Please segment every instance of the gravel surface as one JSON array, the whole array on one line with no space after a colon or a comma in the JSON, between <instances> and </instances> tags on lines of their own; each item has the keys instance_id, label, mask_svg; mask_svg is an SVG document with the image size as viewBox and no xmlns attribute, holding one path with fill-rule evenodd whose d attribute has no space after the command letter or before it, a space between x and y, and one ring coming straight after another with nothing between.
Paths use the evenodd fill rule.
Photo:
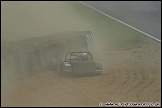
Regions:
<instances>
[{"instance_id":1,"label":"gravel surface","mask_svg":"<svg viewBox=\"0 0 162 108\"><path fill-rule=\"evenodd\" d=\"M139 47L106 52L102 53L98 53L95 59L103 63L104 73L100 76L81 76L83 77L69 76L65 77L61 76L56 72L52 71L48 71L43 73L40 73L34 76L25 79L21 81L20 87L13 91L9 93L2 93L1 98L2 106L99 106L99 102L160 102L161 100L161 49L161 43L156 42L151 39L145 39Z\"/></svg>"}]
</instances>

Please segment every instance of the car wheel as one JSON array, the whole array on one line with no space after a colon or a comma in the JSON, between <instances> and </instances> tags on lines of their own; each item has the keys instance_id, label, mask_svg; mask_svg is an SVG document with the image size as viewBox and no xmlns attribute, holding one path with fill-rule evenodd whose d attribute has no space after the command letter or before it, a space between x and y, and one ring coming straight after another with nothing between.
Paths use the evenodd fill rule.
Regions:
<instances>
[{"instance_id":1,"label":"car wheel","mask_svg":"<svg viewBox=\"0 0 162 108\"><path fill-rule=\"evenodd\" d=\"M64 73L65 71L64 66L61 66L60 69L60 73Z\"/></svg>"},{"instance_id":2,"label":"car wheel","mask_svg":"<svg viewBox=\"0 0 162 108\"><path fill-rule=\"evenodd\" d=\"M65 68L66 67L62 66L60 68L60 75L65 76L67 76L67 73L65 72Z\"/></svg>"}]
</instances>

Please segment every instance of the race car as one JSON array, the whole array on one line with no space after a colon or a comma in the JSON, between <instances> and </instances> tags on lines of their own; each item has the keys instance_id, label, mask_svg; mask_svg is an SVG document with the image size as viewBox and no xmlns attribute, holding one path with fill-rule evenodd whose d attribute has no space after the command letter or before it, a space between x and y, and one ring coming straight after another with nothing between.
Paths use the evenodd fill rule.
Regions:
<instances>
[{"instance_id":1,"label":"race car","mask_svg":"<svg viewBox=\"0 0 162 108\"><path fill-rule=\"evenodd\" d=\"M102 75L100 74L104 71L103 70L101 63L95 62L93 59L93 57L91 53L89 52L68 52L65 57L65 61L64 59L63 63L61 63L60 69L60 73L63 74L71 73L72 74L95 74Z\"/></svg>"}]
</instances>

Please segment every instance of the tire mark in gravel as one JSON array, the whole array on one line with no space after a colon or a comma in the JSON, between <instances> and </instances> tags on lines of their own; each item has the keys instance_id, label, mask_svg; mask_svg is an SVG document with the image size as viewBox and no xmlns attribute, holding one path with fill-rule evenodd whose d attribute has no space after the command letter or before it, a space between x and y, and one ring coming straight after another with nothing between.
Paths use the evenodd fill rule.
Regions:
<instances>
[{"instance_id":1,"label":"tire mark in gravel","mask_svg":"<svg viewBox=\"0 0 162 108\"><path fill-rule=\"evenodd\" d=\"M117 88L124 88L124 84L125 85L129 82L130 78L130 74L128 70L125 70L127 71L123 74L127 77L125 78L123 77L122 79L127 79L121 83Z\"/></svg>"},{"instance_id":2,"label":"tire mark in gravel","mask_svg":"<svg viewBox=\"0 0 162 108\"><path fill-rule=\"evenodd\" d=\"M141 101L140 96L141 94L142 96L142 91L143 93L145 89L150 86L155 82L155 78L154 80L155 76L155 71L153 71L153 79L146 79L146 77L145 77L143 72L141 73L143 77L146 82L145 84L144 82L144 86L140 89L142 90L140 90L136 93L136 97L138 101ZM148 81L147 82L147 80L148 80ZM146 85L146 83L147 83L147 84ZM148 96L148 98L149 98L149 97Z\"/></svg>"},{"instance_id":3,"label":"tire mark in gravel","mask_svg":"<svg viewBox=\"0 0 162 108\"><path fill-rule=\"evenodd\" d=\"M131 92L136 91L136 89L138 89L138 87L140 87L140 85L142 85L144 81L144 77L142 75L139 69L139 74L138 75L140 75L142 77L142 79L140 79L139 80L137 79L138 82L128 90L125 95L126 95L126 97L128 98L128 94L130 94ZM136 72L138 72L136 71ZM138 78L138 77L137 78Z\"/></svg>"},{"instance_id":4,"label":"tire mark in gravel","mask_svg":"<svg viewBox=\"0 0 162 108\"><path fill-rule=\"evenodd\" d=\"M112 85L112 83L111 82L115 83L113 84L118 84L118 81L120 84L121 78L121 72L117 70L116 70L113 75L114 79L113 77L113 80L108 84Z\"/></svg>"},{"instance_id":5,"label":"tire mark in gravel","mask_svg":"<svg viewBox=\"0 0 162 108\"><path fill-rule=\"evenodd\" d=\"M133 76L130 76L130 79L128 83L126 84L124 84L126 85L121 87L125 89L122 89L122 93L124 94L128 92L126 91L131 87L133 86L136 81L137 76L137 72L133 72L131 75Z\"/></svg>"},{"instance_id":6,"label":"tire mark in gravel","mask_svg":"<svg viewBox=\"0 0 162 108\"><path fill-rule=\"evenodd\" d=\"M115 77L114 72L111 77L112 77L112 79L109 83L108 85L112 85L115 81L116 79L116 75Z\"/></svg>"},{"instance_id":7,"label":"tire mark in gravel","mask_svg":"<svg viewBox=\"0 0 162 108\"><path fill-rule=\"evenodd\" d=\"M128 81L124 84L123 82L123 85L118 86L118 90L120 90L120 94L124 94L122 95L125 96L127 98L126 94L128 89L130 89L132 87L136 80L137 76L137 72L132 71L134 72L133 73L129 71L131 71L132 70L127 70L128 74L129 72L128 76L129 76L129 80L126 80ZM127 74L127 73L126 72L126 74Z\"/></svg>"},{"instance_id":8,"label":"tire mark in gravel","mask_svg":"<svg viewBox=\"0 0 162 108\"><path fill-rule=\"evenodd\" d=\"M107 72L103 73L100 77L98 82L101 83L97 86L100 88L107 89L105 88L109 86L109 82L113 82L111 81L115 78L112 77L114 73L113 72L111 73L105 73ZM103 88L103 86L104 86L104 87Z\"/></svg>"},{"instance_id":9,"label":"tire mark in gravel","mask_svg":"<svg viewBox=\"0 0 162 108\"><path fill-rule=\"evenodd\" d=\"M118 76L120 77L120 82L123 82L118 84L120 84L120 85L115 87L114 89L109 92L114 92L115 89L115 93L116 92L121 94L122 87L123 89L124 85L126 85L130 80L130 74L128 70L121 70L120 68L119 73L121 74L122 73L123 77L122 76ZM126 79L123 81L121 81L121 79ZM124 71L124 72L120 72L123 71ZM120 90L120 92L118 91L119 90ZM124 73L124 74L123 75L123 73ZM119 88L120 88L121 89L119 89Z\"/></svg>"},{"instance_id":10,"label":"tire mark in gravel","mask_svg":"<svg viewBox=\"0 0 162 108\"><path fill-rule=\"evenodd\" d=\"M102 74L101 75L99 78L98 83L100 83L96 85L97 87L98 88L102 88L105 92L106 90L109 86L109 82L112 82L113 78L114 77L112 77L114 73L106 73L106 72Z\"/></svg>"}]
</instances>

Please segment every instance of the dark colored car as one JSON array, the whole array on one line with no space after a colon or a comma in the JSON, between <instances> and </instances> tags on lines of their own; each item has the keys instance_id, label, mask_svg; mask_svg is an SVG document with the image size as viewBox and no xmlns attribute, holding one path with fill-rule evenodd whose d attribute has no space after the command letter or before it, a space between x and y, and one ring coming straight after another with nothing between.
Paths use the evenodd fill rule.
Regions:
<instances>
[{"instance_id":1,"label":"dark colored car","mask_svg":"<svg viewBox=\"0 0 162 108\"><path fill-rule=\"evenodd\" d=\"M60 69L60 73L67 74L65 73L78 74L98 74L100 75L103 71L103 69L101 63L95 62L93 59L93 57L91 53L89 52L68 52L65 57L65 61L64 59L63 63L61 63Z\"/></svg>"}]
</instances>

